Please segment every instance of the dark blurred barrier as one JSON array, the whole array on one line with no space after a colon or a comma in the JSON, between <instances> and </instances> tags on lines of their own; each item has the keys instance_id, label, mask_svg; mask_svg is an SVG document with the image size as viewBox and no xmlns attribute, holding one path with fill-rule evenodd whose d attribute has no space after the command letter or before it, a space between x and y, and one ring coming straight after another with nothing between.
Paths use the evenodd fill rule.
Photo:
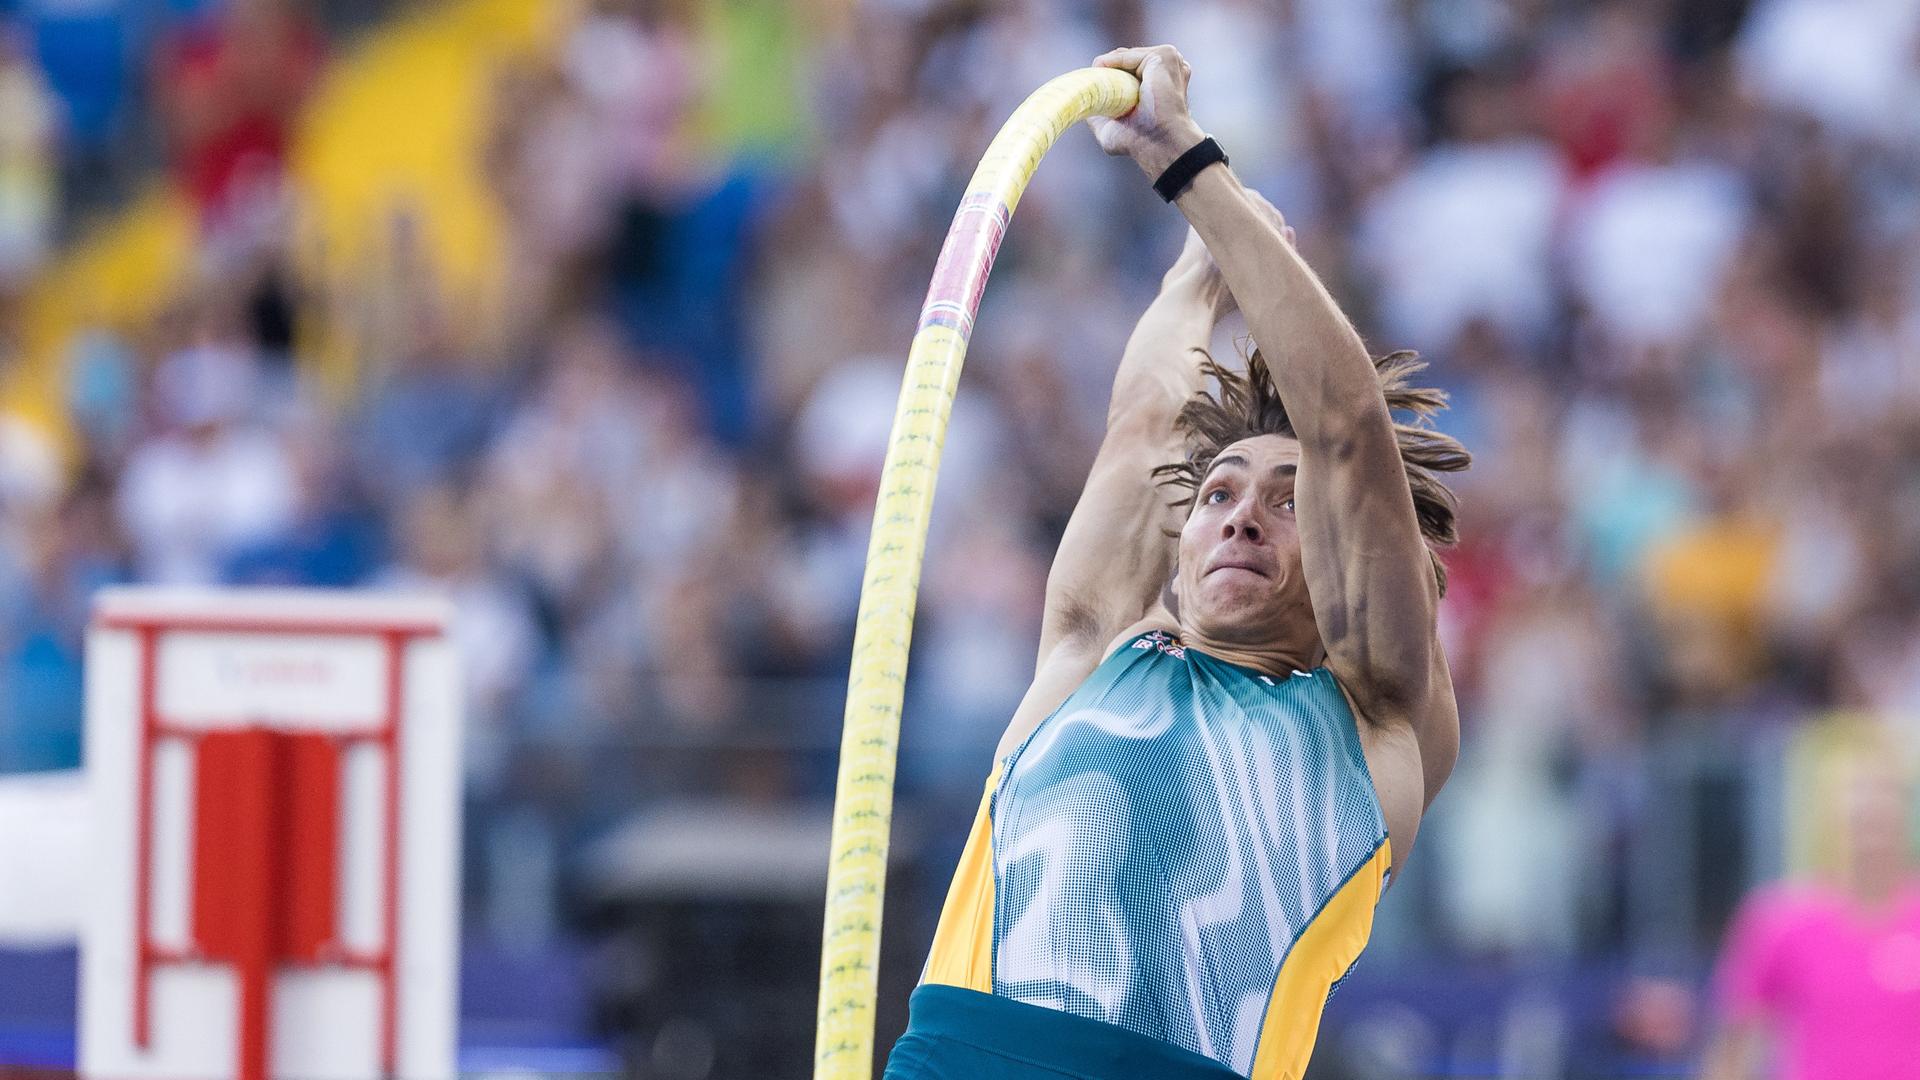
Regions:
<instances>
[{"instance_id":1,"label":"dark blurred barrier","mask_svg":"<svg viewBox=\"0 0 1920 1080\"><path fill-rule=\"evenodd\" d=\"M839 686L832 680L760 681L738 685L734 706L707 728L523 729L504 750L514 766L471 802L462 1005L463 1050L473 1068L571 1075L618 1068L635 1077L805 1076L812 1036ZM1527 821L1500 822L1485 836L1463 811L1488 779L1469 768L1435 809L1412 864L1382 904L1373 947L1331 1002L1315 1066L1316 1080L1434 1076L1599 1077L1678 1074L1702 1031L1698 990L1729 911L1750 882L1782 870L1793 728L1674 727L1655 736L1630 760L1574 766L1556 791L1588 825L1552 863L1524 867L1534 924L1568 923L1565 939L1517 926L1509 947L1463 939L1449 880L1474 868L1459 858L1507 839L1520 844ZM907 759L931 755L951 769L921 769L899 795L882 962L879 1046L896 1038L979 789L974 784L991 747L943 746L932 715L908 714ZM0 953L0 1064L59 1068L73 1057L73 954L65 951Z\"/></svg>"},{"instance_id":2,"label":"dark blurred barrier","mask_svg":"<svg viewBox=\"0 0 1920 1080\"><path fill-rule=\"evenodd\" d=\"M596 943L595 1026L613 1040L630 1075L677 1080L730 1076L804 1076L811 1059L831 805L810 803L752 808L709 800L678 801L639 812L588 848L582 859L575 900ZM894 826L880 1012L886 1046L905 1024L902 1006L917 976L931 904L922 843L910 814Z\"/></svg>"},{"instance_id":3,"label":"dark blurred barrier","mask_svg":"<svg viewBox=\"0 0 1920 1080\"><path fill-rule=\"evenodd\" d=\"M470 937L461 950L460 1055L462 1073L567 1076L609 1075L618 1072L618 1058L589 1029L589 957L580 947L555 944L534 953L505 949ZM76 949L70 948L25 949L0 948L0 1079L69 1075L77 1060L75 1008L78 964Z\"/></svg>"},{"instance_id":4,"label":"dark blurred barrier","mask_svg":"<svg viewBox=\"0 0 1920 1080\"><path fill-rule=\"evenodd\" d=\"M1315 1077L1469 1076L1596 1077L1681 1074L1702 1030L1698 992L1726 918L1754 875L1771 876L1782 867L1784 733L1756 730L1740 741L1714 730L1676 729L1651 740L1645 753L1599 777L1568 776L1567 788L1593 827L1555 863L1530 869L1542 921L1565 920L1574 930L1557 952L1520 935L1513 951L1465 946L1454 932L1443 885L1452 853L1488 838L1460 835L1462 823L1438 812L1409 873L1384 902L1375 944L1329 1009ZM593 942L594 1029L610 1041L633 1076L672 1078L804 1075L812 1031L829 808L819 794L778 797L772 776L794 780L831 765L832 743L763 733L722 739L626 737L567 751L589 765L592 789L609 789L637 766L660 784L628 791L630 808L560 857L567 908ZM902 792L894 843L882 974L880 1046L896 1036L978 790L934 788ZM781 694L769 683L754 696L800 700L827 687ZM544 740L516 752L529 760L559 749ZM1574 875L1571 888L1541 888L1551 875ZM502 865L524 867L542 862L511 851ZM1557 894L1572 907L1564 914L1547 911Z\"/></svg>"}]
</instances>

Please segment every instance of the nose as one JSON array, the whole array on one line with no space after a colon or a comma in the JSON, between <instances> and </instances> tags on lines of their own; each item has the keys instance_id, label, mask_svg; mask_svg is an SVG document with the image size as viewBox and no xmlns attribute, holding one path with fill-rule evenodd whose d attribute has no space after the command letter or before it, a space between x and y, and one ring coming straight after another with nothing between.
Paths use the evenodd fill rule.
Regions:
<instances>
[{"instance_id":1,"label":"nose","mask_svg":"<svg viewBox=\"0 0 1920 1080\"><path fill-rule=\"evenodd\" d=\"M1229 539L1242 535L1247 541L1257 544L1261 542L1263 535L1263 529L1258 519L1255 509L1256 503L1251 499L1241 499L1222 525L1222 539Z\"/></svg>"}]
</instances>

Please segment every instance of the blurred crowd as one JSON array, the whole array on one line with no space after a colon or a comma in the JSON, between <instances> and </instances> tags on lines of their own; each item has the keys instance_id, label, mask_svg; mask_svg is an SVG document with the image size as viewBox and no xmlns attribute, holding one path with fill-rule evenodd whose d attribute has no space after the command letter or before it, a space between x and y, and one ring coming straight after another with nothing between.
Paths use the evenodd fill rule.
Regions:
<instances>
[{"instance_id":1,"label":"blurred crowd","mask_svg":"<svg viewBox=\"0 0 1920 1080\"><path fill-rule=\"evenodd\" d=\"M552 56L497 71L485 173L510 224L507 311L468 313L438 288L406 211L393 214L388 272L361 280L362 378L345 401L315 388L299 327L316 290L285 256L301 193L281 169L289 131L330 54L381 7L244 0L10 0L0 21L0 368L10 361L9 302L87 215L125 196L126 177L166 169L200 209L204 268L150 326L93 329L70 342L66 393L79 451L67 462L26 425L0 420L0 772L73 766L79 759L82 639L92 590L116 582L431 588L455 598L469 700L468 775L478 846L566 853L637 804L696 793L769 806L827 798L866 532L906 342L955 201L988 136L1028 90L1116 44L1171 40L1192 60L1194 113L1298 230L1301 248L1377 349L1418 348L1454 402L1440 423L1473 450L1442 620L1464 718L1464 757L1380 935L1475 952L1556 956L1697 949L1712 942L1741 888L1778 861L1765 768L1799 725L1841 711L1911 723L1920 693L1920 4L1893 0L609 0L586 4ZM944 462L916 634L903 753L902 805L926 807L936 862L950 866L999 732L1030 677L1044 573L1098 441L1108 382L1131 324L1180 245L1180 220L1076 130L1049 157L1019 213L982 311ZM552 919L544 884L514 919ZM464 330L482 316L502 329L480 345Z\"/></svg>"}]
</instances>

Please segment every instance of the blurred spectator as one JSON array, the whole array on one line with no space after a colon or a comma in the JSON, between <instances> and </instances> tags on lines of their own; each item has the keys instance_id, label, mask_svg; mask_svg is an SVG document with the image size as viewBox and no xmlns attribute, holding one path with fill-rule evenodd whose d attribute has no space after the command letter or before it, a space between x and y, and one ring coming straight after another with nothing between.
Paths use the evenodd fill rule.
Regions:
<instances>
[{"instance_id":1,"label":"blurred spectator","mask_svg":"<svg viewBox=\"0 0 1920 1080\"><path fill-rule=\"evenodd\" d=\"M61 479L58 456L43 434L34 427L0 413L0 524L17 521L55 498L60 491Z\"/></svg>"},{"instance_id":2,"label":"blurred spectator","mask_svg":"<svg viewBox=\"0 0 1920 1080\"><path fill-rule=\"evenodd\" d=\"M12 28L0 24L0 291L11 292L19 289L45 255L54 235L58 198L54 136L55 114L46 83L28 52L22 36Z\"/></svg>"},{"instance_id":3,"label":"blurred spectator","mask_svg":"<svg viewBox=\"0 0 1920 1080\"><path fill-rule=\"evenodd\" d=\"M343 588L364 585L381 565L384 548L381 522L362 485L351 471L340 437L332 427L311 420L289 438L290 481L294 486L295 514L280 527L233 551L222 568L222 581L234 585L268 585Z\"/></svg>"},{"instance_id":4,"label":"blurred spectator","mask_svg":"<svg viewBox=\"0 0 1920 1080\"><path fill-rule=\"evenodd\" d=\"M1902 0L1760 0L1750 14L1737 51L1740 74L1757 96L1773 104L1822 121L1844 135L1911 144L1914 136L1909 109L1920 93L1920 70L1916 70L1913 50L1920 27L1920 10Z\"/></svg>"},{"instance_id":5,"label":"blurred spectator","mask_svg":"<svg viewBox=\"0 0 1920 1080\"><path fill-rule=\"evenodd\" d=\"M66 403L71 419L80 433L91 456L100 461L118 464L124 461L138 432L140 412L137 360L127 343L115 334L101 328L92 328L77 336L70 346L66 375Z\"/></svg>"},{"instance_id":6,"label":"blurred spectator","mask_svg":"<svg viewBox=\"0 0 1920 1080\"><path fill-rule=\"evenodd\" d=\"M1725 265L1734 257L1744 221L1746 200L1736 177L1716 163L1675 164L1636 157L1618 163L1600 175L1573 208L1569 252L1574 286L1605 331L1629 348L1674 344L1695 330L1708 311Z\"/></svg>"},{"instance_id":7,"label":"blurred spectator","mask_svg":"<svg viewBox=\"0 0 1920 1080\"><path fill-rule=\"evenodd\" d=\"M292 122L323 61L323 43L317 29L286 0L224 0L172 31L161 44L156 65L156 91L169 131L173 163L181 184L211 222L229 210L228 201L276 178L286 155Z\"/></svg>"},{"instance_id":8,"label":"blurred spectator","mask_svg":"<svg viewBox=\"0 0 1920 1080\"><path fill-rule=\"evenodd\" d=\"M499 375L461 345L458 327L424 254L417 219L412 213L397 212L389 223L390 262L360 305L372 312L368 344L373 372L349 428L354 432L355 467L367 486L389 505L400 503L428 488L466 481L495 430L501 405Z\"/></svg>"},{"instance_id":9,"label":"blurred spectator","mask_svg":"<svg viewBox=\"0 0 1920 1080\"><path fill-rule=\"evenodd\" d=\"M0 416L0 707L6 720L0 724L0 772L67 766L77 754L78 682L62 683L60 643L46 640L45 632L54 602L45 592L50 578L64 570L57 553L58 463L50 448L28 427ZM50 680L41 677L49 666L57 669ZM51 665L39 663L51 654Z\"/></svg>"},{"instance_id":10,"label":"blurred spectator","mask_svg":"<svg viewBox=\"0 0 1920 1080\"><path fill-rule=\"evenodd\" d=\"M132 452L120 490L118 514L134 545L141 578L160 583L210 584L218 581L224 560L288 526L298 511L296 475L280 437L250 417L258 374L252 352L215 326L203 327L197 341L165 360L154 375L154 398L162 429ZM217 324L218 314L202 316Z\"/></svg>"},{"instance_id":11,"label":"blurred spectator","mask_svg":"<svg viewBox=\"0 0 1920 1080\"><path fill-rule=\"evenodd\" d=\"M505 769L514 710L538 659L535 623L523 594L487 561L487 547L477 526L472 500L442 486L413 491L397 515L394 545L398 560L374 583L389 588L428 591L449 596L454 607L452 638L464 664L464 737L469 783L482 793L495 793Z\"/></svg>"},{"instance_id":12,"label":"blurred spectator","mask_svg":"<svg viewBox=\"0 0 1920 1080\"><path fill-rule=\"evenodd\" d=\"M49 119L58 127L62 183L70 212L89 210L124 180L141 159L129 134L137 125L128 114L139 87L135 61L147 27L136 5L125 0L21 0L17 7L40 68L57 105Z\"/></svg>"},{"instance_id":13,"label":"blurred spectator","mask_svg":"<svg viewBox=\"0 0 1920 1080\"><path fill-rule=\"evenodd\" d=\"M99 475L85 477L60 506L32 516L27 523L26 577L0 614L0 712L7 720L0 728L0 772L74 768L81 759L82 629L86 622L95 590L128 580L129 559Z\"/></svg>"},{"instance_id":14,"label":"blurred spectator","mask_svg":"<svg viewBox=\"0 0 1920 1080\"><path fill-rule=\"evenodd\" d=\"M1357 250L1381 285L1381 317L1395 341L1423 342L1433 349L1450 344L1472 319L1485 319L1503 333L1527 344L1540 342L1549 329L1553 296L1549 271L1550 242L1563 194L1566 170L1549 145L1531 132L1524 86L1516 71L1465 71L1453 77L1441 93L1442 131L1437 145L1376 196L1366 211Z\"/></svg>"},{"instance_id":15,"label":"blurred spectator","mask_svg":"<svg viewBox=\"0 0 1920 1080\"><path fill-rule=\"evenodd\" d=\"M1649 4L1610 2L1588 5L1551 36L1538 78L1547 100L1544 110L1547 127L1577 178L1583 180L1605 169L1625 154L1641 153L1667 138L1676 106L1671 85L1675 65L1666 53L1658 10Z\"/></svg>"},{"instance_id":16,"label":"blurred spectator","mask_svg":"<svg viewBox=\"0 0 1920 1080\"><path fill-rule=\"evenodd\" d=\"M1920 863L1916 862L1912 778L1901 748L1883 739L1869 749L1853 750L1843 776L1833 778L1825 797L1840 805L1838 856L1826 881L1768 887L1748 898L1730 931L1716 981L1721 1027L1706 1058L1705 1080L1750 1080L1765 1055L1775 1063L1769 1074L1788 1080L1835 1080L1873 1076L1893 1080L1920 1078Z\"/></svg>"}]
</instances>

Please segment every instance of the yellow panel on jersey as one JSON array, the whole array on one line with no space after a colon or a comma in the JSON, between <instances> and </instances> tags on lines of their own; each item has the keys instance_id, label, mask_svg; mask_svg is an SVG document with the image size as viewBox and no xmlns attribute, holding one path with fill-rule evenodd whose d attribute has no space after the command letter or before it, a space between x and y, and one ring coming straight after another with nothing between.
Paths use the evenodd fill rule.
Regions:
<instances>
[{"instance_id":1,"label":"yellow panel on jersey","mask_svg":"<svg viewBox=\"0 0 1920 1080\"><path fill-rule=\"evenodd\" d=\"M989 776L980 806L945 901L922 980L924 984L946 985L992 993L991 973L994 907L994 875L990 808L1001 771L996 768Z\"/></svg>"},{"instance_id":2,"label":"yellow panel on jersey","mask_svg":"<svg viewBox=\"0 0 1920 1080\"><path fill-rule=\"evenodd\" d=\"M1255 1057L1251 1080L1298 1080L1305 1071L1315 1043L1323 1008L1335 983L1349 971L1369 940L1374 914L1391 861L1390 843L1383 839L1371 858L1331 897L1291 948L1277 977Z\"/></svg>"}]
</instances>

